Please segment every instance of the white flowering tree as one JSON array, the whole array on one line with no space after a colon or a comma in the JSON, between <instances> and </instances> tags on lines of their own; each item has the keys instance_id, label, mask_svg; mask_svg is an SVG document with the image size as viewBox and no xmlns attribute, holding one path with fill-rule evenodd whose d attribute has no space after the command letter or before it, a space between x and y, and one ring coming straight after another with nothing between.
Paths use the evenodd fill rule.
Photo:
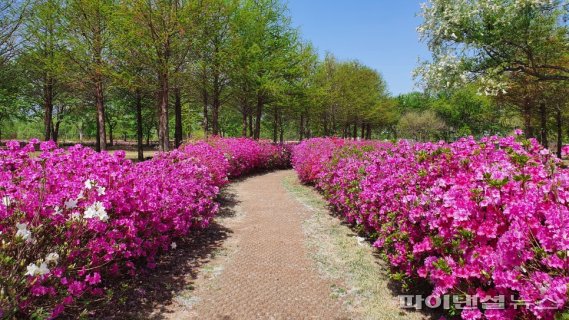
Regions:
<instances>
[{"instance_id":1,"label":"white flowering tree","mask_svg":"<svg viewBox=\"0 0 569 320\"><path fill-rule=\"evenodd\" d=\"M495 95L506 90L506 79L513 73L523 74L536 80L569 80L568 47L568 31L566 20L568 4L566 0L429 0L422 5L421 16L425 19L418 29L421 39L427 43L432 55L432 61L422 63L416 70L416 75L425 87L437 90L461 86L465 82L476 80L481 82L482 92L488 95Z\"/></svg>"}]
</instances>

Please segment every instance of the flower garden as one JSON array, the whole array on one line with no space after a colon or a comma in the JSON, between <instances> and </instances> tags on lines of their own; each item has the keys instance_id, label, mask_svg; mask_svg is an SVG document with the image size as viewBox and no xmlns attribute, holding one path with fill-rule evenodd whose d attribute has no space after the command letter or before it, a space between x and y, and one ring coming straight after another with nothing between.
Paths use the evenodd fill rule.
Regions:
<instances>
[{"instance_id":1,"label":"flower garden","mask_svg":"<svg viewBox=\"0 0 569 320\"><path fill-rule=\"evenodd\" d=\"M559 165L560 160L541 147L535 140L524 140L519 130L516 136L503 138L487 137L478 141L471 138L464 138L454 143L360 142L320 138L304 141L293 149L292 163L301 180L318 188L336 211L370 236L392 269L392 278L408 284L424 281L431 285L430 300L449 294L462 301L468 296L477 298L478 302L487 302L503 296L505 308L494 307L483 309L478 304L473 308L462 310L450 310L450 314L465 319L553 319L567 309L569 277L569 171Z\"/></svg>"},{"instance_id":2,"label":"flower garden","mask_svg":"<svg viewBox=\"0 0 569 320\"><path fill-rule=\"evenodd\" d=\"M505 308L474 308L450 311L450 315L468 319L553 319L568 310L569 264L569 170L562 167L560 160L532 139L526 141L519 132L513 137L464 138L452 143L431 143L355 141L332 138L313 138L291 147L243 138L213 138L207 141L190 142L171 152L159 154L150 160L137 163L125 159L124 154L99 153L79 145L66 149L58 148L54 143L32 140L27 146L10 141L0 155L0 318L56 317L75 307L107 294L107 284L155 267L161 253L176 249L176 240L191 235L193 229L206 228L217 212L220 189L233 179L256 171L286 168L292 163L301 181L320 190L334 210L372 239L391 269L392 278L411 288L418 283L429 283L431 300L447 294L462 300L471 295L483 302L493 301L496 296L505 296Z\"/></svg>"},{"instance_id":3,"label":"flower garden","mask_svg":"<svg viewBox=\"0 0 569 320\"><path fill-rule=\"evenodd\" d=\"M57 148L54 143L34 140L22 147L18 142L8 142L6 150L0 150L0 275L0 318L56 317L69 308L105 295L105 283L129 275L133 275L145 268L154 268L159 254L176 248L176 239L191 234L194 228L206 228L218 209L217 198L221 188L231 179L254 171L286 167L290 164L288 148L270 143L238 138L214 138L207 142L189 143L174 151L160 154L148 161L137 163L125 159L124 154L97 153L90 149L79 145L66 149ZM39 143L41 154L34 153Z\"/></svg>"}]
</instances>

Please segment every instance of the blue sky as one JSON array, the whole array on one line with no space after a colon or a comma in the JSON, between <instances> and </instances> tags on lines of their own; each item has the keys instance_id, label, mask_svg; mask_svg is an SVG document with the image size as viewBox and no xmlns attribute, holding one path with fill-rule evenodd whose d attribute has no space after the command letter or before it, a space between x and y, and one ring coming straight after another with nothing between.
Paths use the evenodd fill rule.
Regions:
<instances>
[{"instance_id":1,"label":"blue sky","mask_svg":"<svg viewBox=\"0 0 569 320\"><path fill-rule=\"evenodd\" d=\"M304 38L312 42L323 58L325 52L330 52L340 59L356 59L382 73L388 84L389 90L393 95L412 91L416 88L411 72L417 65L417 57L425 59L430 56L425 44L419 42L416 28L422 20L415 15L419 12L421 0L287 0L288 6L293 25L299 27Z\"/></svg>"}]
</instances>

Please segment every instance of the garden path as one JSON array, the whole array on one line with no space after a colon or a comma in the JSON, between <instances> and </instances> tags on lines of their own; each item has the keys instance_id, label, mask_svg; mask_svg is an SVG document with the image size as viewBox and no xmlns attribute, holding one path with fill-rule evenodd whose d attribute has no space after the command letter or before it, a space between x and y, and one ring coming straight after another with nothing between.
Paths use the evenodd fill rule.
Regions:
<instances>
[{"instance_id":1,"label":"garden path","mask_svg":"<svg viewBox=\"0 0 569 320\"><path fill-rule=\"evenodd\" d=\"M169 312L162 313L163 318L178 319L344 319L349 318L343 309L341 299L331 297L333 282L319 276L314 263L308 255L302 224L309 214L307 208L297 201L282 185L283 177L291 175L291 171L278 171L272 173L256 175L233 183L231 187L236 196L236 206L233 217L220 223L232 230L231 236L224 245L226 249L214 258L202 279L196 279L195 288L185 296L178 296Z\"/></svg>"}]
</instances>

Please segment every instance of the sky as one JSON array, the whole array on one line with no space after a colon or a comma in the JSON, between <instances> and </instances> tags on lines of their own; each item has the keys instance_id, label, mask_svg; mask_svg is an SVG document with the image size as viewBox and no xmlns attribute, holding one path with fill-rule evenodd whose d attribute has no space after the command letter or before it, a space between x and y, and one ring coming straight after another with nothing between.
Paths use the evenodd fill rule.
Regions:
<instances>
[{"instance_id":1,"label":"sky","mask_svg":"<svg viewBox=\"0 0 569 320\"><path fill-rule=\"evenodd\" d=\"M418 58L427 59L430 55L425 44L420 42L415 28L421 23L421 18L417 16L422 0L288 0L288 9L294 26L299 27L303 38L310 41L317 49L322 58L327 51L333 54L340 60L357 59L362 63L379 71L387 81L389 90L394 95L417 90L412 75L412 71L417 65Z\"/></svg>"}]
</instances>

